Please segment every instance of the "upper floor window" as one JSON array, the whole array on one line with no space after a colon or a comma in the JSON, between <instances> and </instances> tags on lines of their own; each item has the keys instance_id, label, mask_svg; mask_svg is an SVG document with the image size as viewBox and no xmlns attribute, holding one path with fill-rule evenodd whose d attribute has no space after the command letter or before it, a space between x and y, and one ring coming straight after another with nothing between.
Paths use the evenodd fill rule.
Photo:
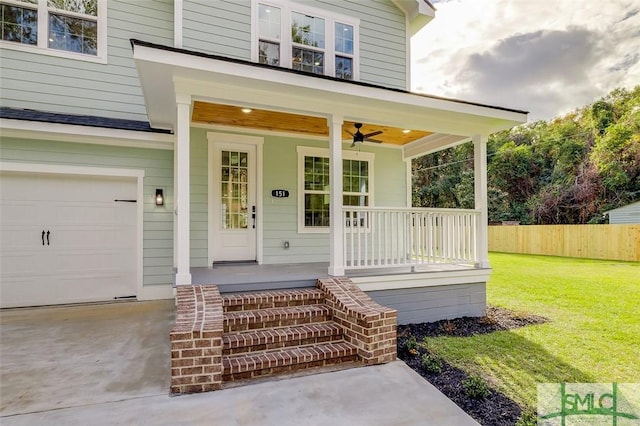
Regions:
<instances>
[{"instance_id":1,"label":"upper floor window","mask_svg":"<svg viewBox=\"0 0 640 426\"><path fill-rule=\"evenodd\" d=\"M98 60L106 54L106 0L2 0L0 4L0 15L2 47L23 50L28 50L60 56Z\"/></svg>"},{"instance_id":2,"label":"upper floor window","mask_svg":"<svg viewBox=\"0 0 640 426\"><path fill-rule=\"evenodd\" d=\"M357 80L359 59L357 54L359 21L354 18L336 15L329 12L279 0L273 0L267 3L254 0L254 60L269 65L282 66L296 70L323 75L327 75L349 80Z\"/></svg>"}]
</instances>

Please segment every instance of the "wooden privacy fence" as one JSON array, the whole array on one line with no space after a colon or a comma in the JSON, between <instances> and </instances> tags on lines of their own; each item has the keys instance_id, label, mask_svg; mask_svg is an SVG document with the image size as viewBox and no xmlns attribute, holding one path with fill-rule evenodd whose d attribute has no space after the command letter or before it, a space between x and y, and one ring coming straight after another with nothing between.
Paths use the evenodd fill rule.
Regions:
<instances>
[{"instance_id":1,"label":"wooden privacy fence","mask_svg":"<svg viewBox=\"0 0 640 426\"><path fill-rule=\"evenodd\" d=\"M640 261L640 224L622 224L618 225L530 225L508 226L490 226L488 237L490 251L513 253L547 255L568 257L632 261Z\"/></svg>"}]
</instances>

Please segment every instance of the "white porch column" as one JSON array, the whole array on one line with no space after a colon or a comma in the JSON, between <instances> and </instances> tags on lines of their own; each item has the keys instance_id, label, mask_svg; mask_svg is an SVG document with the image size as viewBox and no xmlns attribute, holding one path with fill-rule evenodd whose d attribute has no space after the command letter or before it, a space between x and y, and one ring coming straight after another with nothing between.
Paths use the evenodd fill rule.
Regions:
<instances>
[{"instance_id":1,"label":"white porch column","mask_svg":"<svg viewBox=\"0 0 640 426\"><path fill-rule=\"evenodd\" d=\"M328 274L334 276L343 276L345 272L344 265L344 223L342 218L343 196L343 183L342 178L343 174L342 159L342 131L343 117L339 116L331 116L328 120L329 131L330 161L330 262Z\"/></svg>"},{"instance_id":2,"label":"white porch column","mask_svg":"<svg viewBox=\"0 0 640 426\"><path fill-rule=\"evenodd\" d=\"M176 178L176 201L175 214L177 215L175 241L177 256L177 270L175 279L176 285L191 285L190 262L190 157L190 125L191 97L186 95L176 95L176 108L177 114L176 118L174 155Z\"/></svg>"},{"instance_id":3,"label":"white porch column","mask_svg":"<svg viewBox=\"0 0 640 426\"><path fill-rule=\"evenodd\" d=\"M489 268L488 251L488 206L487 183L487 145L488 137L485 135L473 135L472 139L474 147L474 191L475 209L481 210L477 226L476 251L478 259L478 267Z\"/></svg>"}]
</instances>

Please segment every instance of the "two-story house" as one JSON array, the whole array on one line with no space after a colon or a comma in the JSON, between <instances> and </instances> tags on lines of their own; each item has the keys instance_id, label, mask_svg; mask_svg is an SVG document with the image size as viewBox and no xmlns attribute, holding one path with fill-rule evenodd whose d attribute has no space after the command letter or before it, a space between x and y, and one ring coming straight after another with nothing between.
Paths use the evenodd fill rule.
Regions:
<instances>
[{"instance_id":1,"label":"two-story house","mask_svg":"<svg viewBox=\"0 0 640 426\"><path fill-rule=\"evenodd\" d=\"M434 7L425 0L316 1L262 0L0 0L0 42L1 304L7 307L110 300L133 297L142 300L174 297L174 287L206 282L237 290L303 286L320 276L348 276L378 302L398 309L400 323L481 314L485 307L485 285L490 271L487 259L486 143L489 134L527 121L525 112L410 92L410 37L435 17ZM466 142L474 144L475 208L470 210L412 208L411 202L411 159Z\"/></svg>"}]
</instances>

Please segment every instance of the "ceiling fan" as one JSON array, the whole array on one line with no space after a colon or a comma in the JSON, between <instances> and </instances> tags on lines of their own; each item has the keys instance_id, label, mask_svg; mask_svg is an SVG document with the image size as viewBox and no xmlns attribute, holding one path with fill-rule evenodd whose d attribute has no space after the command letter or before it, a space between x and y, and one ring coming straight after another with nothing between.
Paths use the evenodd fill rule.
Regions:
<instances>
[{"instance_id":1,"label":"ceiling fan","mask_svg":"<svg viewBox=\"0 0 640 426\"><path fill-rule=\"evenodd\" d=\"M360 128L363 126L362 123L353 123L356 129L356 133L353 133L348 130L345 131L353 137L353 141L350 147L354 147L358 143L362 143L365 141L377 143L383 143L383 141L371 138L383 133L382 131L376 131L366 134L361 133Z\"/></svg>"}]
</instances>

